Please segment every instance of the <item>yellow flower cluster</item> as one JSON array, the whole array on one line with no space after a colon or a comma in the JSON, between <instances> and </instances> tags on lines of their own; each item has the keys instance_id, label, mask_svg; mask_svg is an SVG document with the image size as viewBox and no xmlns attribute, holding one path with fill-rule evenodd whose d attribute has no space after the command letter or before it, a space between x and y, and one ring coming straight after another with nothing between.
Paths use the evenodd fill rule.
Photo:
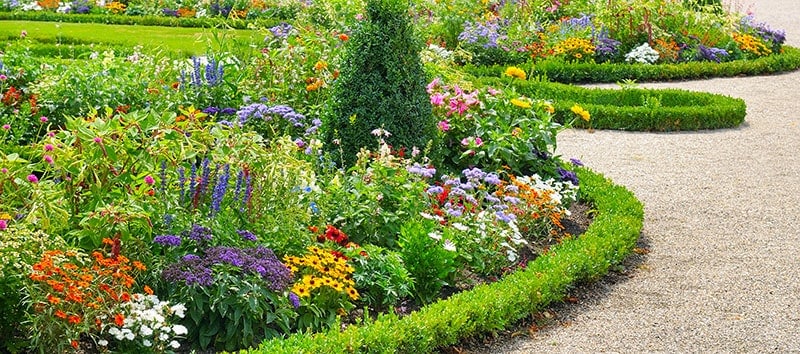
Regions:
<instances>
[{"instance_id":1,"label":"yellow flower cluster","mask_svg":"<svg viewBox=\"0 0 800 354\"><path fill-rule=\"evenodd\" d=\"M126 5L122 3L117 1L114 1L109 3L105 6L107 10L114 14L118 14L124 12L126 8Z\"/></svg>"},{"instance_id":2,"label":"yellow flower cluster","mask_svg":"<svg viewBox=\"0 0 800 354\"><path fill-rule=\"evenodd\" d=\"M520 98L515 98L510 100L510 103L515 106L522 108L531 108L532 106L530 102L526 99Z\"/></svg>"},{"instance_id":3,"label":"yellow flower cluster","mask_svg":"<svg viewBox=\"0 0 800 354\"><path fill-rule=\"evenodd\" d=\"M576 104L571 107L571 111L581 118L583 120L588 122L590 119L590 114L588 111Z\"/></svg>"},{"instance_id":4,"label":"yellow flower cluster","mask_svg":"<svg viewBox=\"0 0 800 354\"><path fill-rule=\"evenodd\" d=\"M772 50L765 45L762 41L752 35L746 34L733 33L733 38L734 40L742 51L753 54L757 56L765 56L771 54Z\"/></svg>"},{"instance_id":5,"label":"yellow flower cluster","mask_svg":"<svg viewBox=\"0 0 800 354\"><path fill-rule=\"evenodd\" d=\"M521 69L517 67L511 66L512 67L508 67L505 71L505 75L508 76L522 80L526 80L526 72Z\"/></svg>"},{"instance_id":6,"label":"yellow flower cluster","mask_svg":"<svg viewBox=\"0 0 800 354\"><path fill-rule=\"evenodd\" d=\"M358 300L359 294L354 287L354 283L352 276L354 269L346 260L343 256L336 256L331 250L327 250L313 246L308 248L309 253L301 257L293 256L288 256L284 257L284 262L294 274L302 274L302 277L296 281L292 288L292 292L302 298L306 297L310 297L315 290L323 288L328 288L338 293L345 294L352 300Z\"/></svg>"},{"instance_id":7,"label":"yellow flower cluster","mask_svg":"<svg viewBox=\"0 0 800 354\"><path fill-rule=\"evenodd\" d=\"M553 49L554 55L559 56L563 55L569 60L582 60L592 58L595 52L595 48L589 39L571 37L557 43Z\"/></svg>"}]
</instances>

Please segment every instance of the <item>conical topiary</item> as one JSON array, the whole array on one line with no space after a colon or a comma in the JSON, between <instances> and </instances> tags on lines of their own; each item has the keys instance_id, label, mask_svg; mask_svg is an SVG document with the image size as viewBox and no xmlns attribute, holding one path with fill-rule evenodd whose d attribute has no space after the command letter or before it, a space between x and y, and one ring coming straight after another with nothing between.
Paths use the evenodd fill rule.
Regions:
<instances>
[{"instance_id":1,"label":"conical topiary","mask_svg":"<svg viewBox=\"0 0 800 354\"><path fill-rule=\"evenodd\" d=\"M340 76L334 86L329 106L324 119L324 130L326 146L336 160L340 157L345 166L353 165L361 147L375 148L378 139L370 133L379 127L392 134L385 140L395 149L418 147L422 149L435 134L435 123L432 116L430 100L425 90L426 78L418 55L423 43L415 36L408 14L409 0L368 0L366 6L367 18L357 29L351 38L344 56ZM338 139L339 147L333 142Z\"/></svg>"}]
</instances>

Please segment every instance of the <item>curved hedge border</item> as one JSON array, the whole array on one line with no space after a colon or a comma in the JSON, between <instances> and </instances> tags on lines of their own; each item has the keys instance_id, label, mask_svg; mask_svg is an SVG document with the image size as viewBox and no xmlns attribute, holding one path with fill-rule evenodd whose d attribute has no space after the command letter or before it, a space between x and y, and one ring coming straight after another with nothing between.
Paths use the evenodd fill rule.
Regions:
<instances>
[{"instance_id":1,"label":"curved hedge border","mask_svg":"<svg viewBox=\"0 0 800 354\"><path fill-rule=\"evenodd\" d=\"M618 90L580 87L565 84L531 81L512 80L508 78L489 77L475 79L478 85L502 86L511 81L517 93L534 98L552 100L556 109L555 117L559 122L574 121L573 126L584 128L606 129L640 131L674 131L731 128L740 125L746 116L746 105L744 100L716 94L673 89L622 89ZM574 120L576 116L569 110L576 103L591 113L591 121Z\"/></svg>"},{"instance_id":2,"label":"curved hedge border","mask_svg":"<svg viewBox=\"0 0 800 354\"><path fill-rule=\"evenodd\" d=\"M65 14L46 11L30 12L0 12L0 20L38 21L80 23L92 23L122 25L131 25L154 26L210 28L223 28L246 29L251 25L270 27L274 26L287 19L267 19L251 20L216 18L190 18L159 16L150 15L138 16L103 14Z\"/></svg>"},{"instance_id":3,"label":"curved hedge border","mask_svg":"<svg viewBox=\"0 0 800 354\"><path fill-rule=\"evenodd\" d=\"M800 68L800 49L788 46L783 46L783 53L772 55L751 60L739 60L721 63L707 62L694 62L675 64L661 64L657 65L618 63L570 63L548 60L537 63L525 63L517 66L526 71L530 77L545 77L552 82L571 83L613 83L628 80L636 80L641 82L701 79L716 77L730 77L744 75L756 75L771 74L795 70ZM507 66L479 66L468 65L463 70L475 76L501 76Z\"/></svg>"},{"instance_id":4,"label":"curved hedge border","mask_svg":"<svg viewBox=\"0 0 800 354\"><path fill-rule=\"evenodd\" d=\"M593 222L583 236L566 240L529 264L527 269L510 275L495 283L480 286L428 306L402 319L393 314L381 315L376 321L359 326L352 326L343 331L336 329L315 335L297 334L285 339L277 339L263 343L258 350L251 352L268 353L372 352L430 352L440 347L457 343L460 339L480 333L500 330L564 297L567 289L577 282L594 279L605 275L612 265L620 263L633 249L643 225L643 206L630 191L587 169L579 169L581 199L593 202L598 211Z\"/></svg>"}]
</instances>

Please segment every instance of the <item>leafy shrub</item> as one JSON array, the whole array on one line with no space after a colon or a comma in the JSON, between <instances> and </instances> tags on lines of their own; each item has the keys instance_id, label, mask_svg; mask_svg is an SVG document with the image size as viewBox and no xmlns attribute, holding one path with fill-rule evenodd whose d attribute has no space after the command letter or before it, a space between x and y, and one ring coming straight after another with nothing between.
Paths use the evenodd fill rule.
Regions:
<instances>
[{"instance_id":1,"label":"leafy shrub","mask_svg":"<svg viewBox=\"0 0 800 354\"><path fill-rule=\"evenodd\" d=\"M369 132L381 128L391 133L387 140L395 149L425 146L434 135L435 126L431 114L431 106L425 91L425 76L419 58L420 45L408 18L408 0L369 0L366 7L367 19L358 29L351 38L342 63L342 72L335 85L330 104L330 111L324 121L326 147L347 166L354 164L360 147L376 147L375 141Z\"/></svg>"},{"instance_id":2,"label":"leafy shrub","mask_svg":"<svg viewBox=\"0 0 800 354\"><path fill-rule=\"evenodd\" d=\"M435 220L413 219L403 224L400 233L399 246L404 264L410 275L414 280L414 297L423 304L432 303L438 296L443 286L449 284L456 270L455 261L457 254L452 250L445 249L434 239L428 235L436 230Z\"/></svg>"},{"instance_id":3,"label":"leafy shrub","mask_svg":"<svg viewBox=\"0 0 800 354\"><path fill-rule=\"evenodd\" d=\"M363 255L359 254L353 257L355 270L353 277L356 288L360 290L362 300L369 306L381 312L395 305L399 300L411 296L414 288L414 282L404 264L400 253L367 244L362 247Z\"/></svg>"}]
</instances>

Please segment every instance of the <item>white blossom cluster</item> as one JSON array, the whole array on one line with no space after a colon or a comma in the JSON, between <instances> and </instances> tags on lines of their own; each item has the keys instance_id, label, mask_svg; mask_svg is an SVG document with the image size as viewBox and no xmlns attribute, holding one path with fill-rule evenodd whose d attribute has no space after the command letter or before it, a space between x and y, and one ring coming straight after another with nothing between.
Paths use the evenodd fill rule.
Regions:
<instances>
[{"instance_id":1,"label":"white blossom cluster","mask_svg":"<svg viewBox=\"0 0 800 354\"><path fill-rule=\"evenodd\" d=\"M174 317L181 318L185 316L186 307L182 304L171 305L166 301L160 301L156 295L133 294L131 301L121 305L121 311L124 317L123 326L119 327L113 323L106 325L108 335L120 342L126 341L160 352L165 350L180 348L180 343L176 340L188 334L187 328L179 324L172 324ZM108 340L99 340L97 345L108 346Z\"/></svg>"},{"instance_id":2,"label":"white blossom cluster","mask_svg":"<svg viewBox=\"0 0 800 354\"><path fill-rule=\"evenodd\" d=\"M649 45L650 44L646 42L641 45L635 48L625 55L626 62L635 62L645 64L652 64L656 62L659 58L659 53Z\"/></svg>"}]
</instances>

